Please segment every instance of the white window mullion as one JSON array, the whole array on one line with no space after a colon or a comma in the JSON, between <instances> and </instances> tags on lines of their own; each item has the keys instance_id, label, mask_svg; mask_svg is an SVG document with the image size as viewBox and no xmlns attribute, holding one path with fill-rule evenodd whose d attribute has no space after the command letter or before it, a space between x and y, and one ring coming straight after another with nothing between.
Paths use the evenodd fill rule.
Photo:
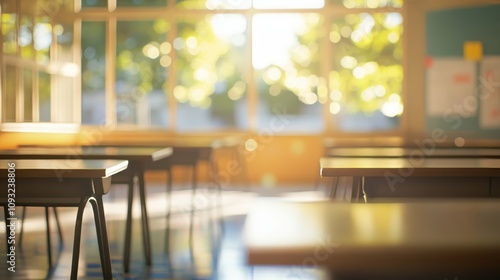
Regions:
<instances>
[{"instance_id":1,"label":"white window mullion","mask_svg":"<svg viewBox=\"0 0 500 280\"><path fill-rule=\"evenodd\" d=\"M116 75L115 71L116 49L116 29L117 21L116 17L110 17L107 22L106 29L106 47L105 56L106 62L105 66L106 70L105 83L105 96L106 104L105 108L106 112L106 119L105 123L107 127L113 127L117 125L116 104L115 79Z\"/></svg>"},{"instance_id":2,"label":"white window mullion","mask_svg":"<svg viewBox=\"0 0 500 280\"><path fill-rule=\"evenodd\" d=\"M50 111L50 122L60 122L59 111L59 106L65 106L65 104L60 104L59 99L59 85L60 81L58 71L55 73L50 73L51 77L50 82L50 102L51 106ZM58 46L57 45L57 39L54 31L54 27L55 23L52 17L50 23L52 27L51 32L52 42L50 46L49 53L49 64L56 64L58 62L57 51Z\"/></svg>"},{"instance_id":3,"label":"white window mullion","mask_svg":"<svg viewBox=\"0 0 500 280\"><path fill-rule=\"evenodd\" d=\"M248 28L247 30L248 44L246 56L247 58L246 62L248 67L248 72L246 76L246 81L248 90L247 92L249 125L248 129L253 132L256 132L258 128L258 89L255 83L255 74L252 61L253 59L253 24L252 24L254 13L247 13L247 24Z\"/></svg>"},{"instance_id":4,"label":"white window mullion","mask_svg":"<svg viewBox=\"0 0 500 280\"><path fill-rule=\"evenodd\" d=\"M23 88L21 84L23 80L21 78L22 72L22 68L21 64L15 63L15 70L16 74L14 83L15 83L16 92L15 97L15 122L22 122L24 117L22 114L23 112L22 107L24 107ZM17 2L16 9L16 24L15 39L18 43L19 38L21 23L21 2ZM21 48L19 44L16 44L16 57L21 58Z\"/></svg>"},{"instance_id":5,"label":"white window mullion","mask_svg":"<svg viewBox=\"0 0 500 280\"><path fill-rule=\"evenodd\" d=\"M74 20L73 25L73 57L72 61L78 66L80 70L73 80L73 88L74 98L75 102L73 102L73 112L72 121L78 124L81 124L81 120L82 96L82 75L81 71L82 67L82 61L81 38L81 32L82 22L81 18L79 18Z\"/></svg>"}]
</instances>

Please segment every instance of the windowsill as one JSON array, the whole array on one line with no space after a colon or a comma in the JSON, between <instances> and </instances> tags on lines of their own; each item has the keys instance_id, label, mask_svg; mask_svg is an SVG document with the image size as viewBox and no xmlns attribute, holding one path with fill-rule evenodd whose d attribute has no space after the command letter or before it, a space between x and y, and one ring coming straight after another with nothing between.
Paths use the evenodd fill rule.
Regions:
<instances>
[{"instance_id":1,"label":"windowsill","mask_svg":"<svg viewBox=\"0 0 500 280\"><path fill-rule=\"evenodd\" d=\"M80 129L80 125L75 123L50 123L45 122L41 123L4 123L0 124L0 132L17 132L38 133L66 133L71 134L78 133Z\"/></svg>"}]
</instances>

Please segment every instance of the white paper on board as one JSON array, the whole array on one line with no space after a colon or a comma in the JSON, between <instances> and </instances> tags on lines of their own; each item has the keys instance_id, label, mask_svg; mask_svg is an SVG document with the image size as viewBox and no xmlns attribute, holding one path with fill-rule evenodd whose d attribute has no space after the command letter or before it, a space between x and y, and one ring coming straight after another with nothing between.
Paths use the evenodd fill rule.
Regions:
<instances>
[{"instance_id":1,"label":"white paper on board","mask_svg":"<svg viewBox=\"0 0 500 280\"><path fill-rule=\"evenodd\" d=\"M459 58L433 58L429 61L426 73L426 108L428 116L437 116L441 117L445 114L455 114L464 117L469 117L474 116L477 112L477 101L475 96L476 80L477 74L475 62Z\"/></svg>"},{"instance_id":2,"label":"white paper on board","mask_svg":"<svg viewBox=\"0 0 500 280\"><path fill-rule=\"evenodd\" d=\"M481 91L479 96L480 104L480 116L479 124L481 129L487 129L500 128L500 56L489 56L491 57L486 57L481 61L479 82Z\"/></svg>"}]
</instances>

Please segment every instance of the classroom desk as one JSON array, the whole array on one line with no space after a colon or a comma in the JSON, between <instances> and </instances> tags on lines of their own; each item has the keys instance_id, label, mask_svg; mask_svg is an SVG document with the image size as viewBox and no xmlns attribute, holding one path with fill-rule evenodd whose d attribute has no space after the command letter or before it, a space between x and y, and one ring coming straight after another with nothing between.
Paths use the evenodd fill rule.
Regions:
<instances>
[{"instance_id":1,"label":"classroom desk","mask_svg":"<svg viewBox=\"0 0 500 280\"><path fill-rule=\"evenodd\" d=\"M234 137L213 138L211 137L178 137L167 139L163 141L143 141L131 143L129 142L106 142L98 143L96 147L160 147L164 145L172 148L172 155L164 159L148 163L144 165L144 170L161 170L167 172L167 206L167 220L170 222L172 181L172 167L177 166L188 166L192 169L191 186L192 191L191 212L191 221L192 221L197 207L195 204L195 195L198 188L197 171L197 167L198 163L204 161L208 163L209 171L209 177L218 189L218 198L217 207L220 212L221 204L221 185L218 176L218 168L213 156L214 150L227 149L233 150L238 164L241 165L246 183L246 168L245 161L241 156L238 149L242 142L242 137L236 136ZM191 222L189 230L189 243L192 249L193 243L193 222ZM169 231L167 222L166 240L169 241ZM222 220L219 216L221 232L223 231ZM166 242L166 251L168 252L169 242ZM222 216L221 212L217 215Z\"/></svg>"},{"instance_id":2,"label":"classroom desk","mask_svg":"<svg viewBox=\"0 0 500 280\"><path fill-rule=\"evenodd\" d=\"M82 224L83 220L83 212L87 203L90 202L93 208L95 224L102 269L104 279L112 279L111 263L103 203L102 196L109 191L112 176L127 170L128 161L124 160L16 160L10 160L0 160L0 178L2 182L0 186L0 199L3 206L6 219L7 236L10 231L7 221L7 217L16 218L15 213L9 212L12 210L8 202L8 194L12 193L9 189L15 188L15 207L19 206L72 207L78 207L75 227L71 273L71 279L77 279ZM15 175L15 186L8 185L9 173ZM8 169L13 162L15 167ZM15 223L15 220L10 220L10 224Z\"/></svg>"},{"instance_id":3,"label":"classroom desk","mask_svg":"<svg viewBox=\"0 0 500 280\"><path fill-rule=\"evenodd\" d=\"M116 159L127 160L130 162L128 170L112 179L112 183L125 183L129 185L127 214L124 255L124 269L127 273L129 268L131 244L132 222L133 188L135 175L138 179L138 184L141 209L141 222L143 237L143 242L146 265L150 266L152 264L149 226L146 203L144 175L145 166L150 163L162 160L169 157L172 153L172 148L156 148L134 147L69 147L63 147L43 148L39 147L25 148L20 148L13 150L0 150L0 159L103 159Z\"/></svg>"},{"instance_id":4,"label":"classroom desk","mask_svg":"<svg viewBox=\"0 0 500 280\"><path fill-rule=\"evenodd\" d=\"M208 162L211 169L216 168L215 162L213 160L213 152L216 150L228 149L234 151L234 155L238 164L242 166L243 174L246 184L247 178L245 162L238 150L245 138L237 134L236 136L220 137L183 136L181 137L178 136L164 139L160 141L156 140L150 141L138 141L134 142L126 141L121 142L115 141L110 142L106 141L98 143L93 143L94 146L115 147L171 147L173 150L172 156L165 160L148 165L148 169L155 170L155 169L162 170L167 166L182 165L193 167L193 172L192 185L194 190L197 184L196 177L196 167L198 162L203 161Z\"/></svg>"},{"instance_id":5,"label":"classroom desk","mask_svg":"<svg viewBox=\"0 0 500 280\"><path fill-rule=\"evenodd\" d=\"M296 202L268 199L256 203L247 218L244 228L244 241L247 252L247 260L249 265L283 265L292 266L290 272L299 273L301 269L316 266L327 268L339 279L343 276L368 276L364 279L408 279L402 276L411 276L415 279L462 279L463 274L479 280L479 276L500 276L500 200L443 200L431 202L408 203L353 204L337 203L329 201L315 202Z\"/></svg>"},{"instance_id":6,"label":"classroom desk","mask_svg":"<svg viewBox=\"0 0 500 280\"><path fill-rule=\"evenodd\" d=\"M343 176L354 177L358 179L356 198L359 200L361 190L366 203L367 200L364 183L366 177L381 177L385 179L390 188L396 188L397 184L401 183L410 178L419 177L458 177L491 178L500 177L500 159L466 158L399 158L401 157L391 158L359 157L353 158L330 157L324 157L320 159L320 175L323 177L338 177Z\"/></svg>"},{"instance_id":7,"label":"classroom desk","mask_svg":"<svg viewBox=\"0 0 500 280\"><path fill-rule=\"evenodd\" d=\"M353 147L349 148L331 148L326 151L325 156L328 157L349 157L353 158L360 157L403 157L410 158L408 157L418 158L423 157L430 158L428 157L445 158L500 158L500 148L497 149L491 148L425 148L389 147Z\"/></svg>"}]
</instances>

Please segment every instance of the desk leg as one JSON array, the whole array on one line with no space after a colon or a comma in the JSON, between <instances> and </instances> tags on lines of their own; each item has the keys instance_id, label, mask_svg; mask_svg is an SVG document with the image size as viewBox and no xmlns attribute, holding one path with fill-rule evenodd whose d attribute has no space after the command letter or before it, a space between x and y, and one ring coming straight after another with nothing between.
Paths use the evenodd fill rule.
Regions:
<instances>
[{"instance_id":1,"label":"desk leg","mask_svg":"<svg viewBox=\"0 0 500 280\"><path fill-rule=\"evenodd\" d=\"M367 195L365 191L365 178L364 175L361 179L361 186L363 194L364 202L367 203Z\"/></svg>"},{"instance_id":2,"label":"desk leg","mask_svg":"<svg viewBox=\"0 0 500 280\"><path fill-rule=\"evenodd\" d=\"M150 236L148 219L146 203L146 195L145 190L144 173L141 169L139 173L138 171L139 189L140 199L142 219L142 224L143 242L146 264L147 266L151 266L152 262L151 253L150 240Z\"/></svg>"},{"instance_id":3,"label":"desk leg","mask_svg":"<svg viewBox=\"0 0 500 280\"><path fill-rule=\"evenodd\" d=\"M167 176L167 211L166 220L165 241L165 251L168 259L170 256L170 220L172 208L172 173L170 165L166 170Z\"/></svg>"},{"instance_id":4,"label":"desk leg","mask_svg":"<svg viewBox=\"0 0 500 280\"><path fill-rule=\"evenodd\" d=\"M81 231L83 220L83 213L86 205L90 197L85 197L80 200L80 203L78 207L78 208L75 226L73 246L73 252L71 270L71 279L72 279L76 280L78 275L78 267L80 250L81 236Z\"/></svg>"},{"instance_id":5,"label":"desk leg","mask_svg":"<svg viewBox=\"0 0 500 280\"><path fill-rule=\"evenodd\" d=\"M59 248L62 248L64 244L63 235L62 231L61 224L58 217L57 208L55 207L51 208L53 209L55 219L58 231L59 239L60 245L59 243Z\"/></svg>"},{"instance_id":6,"label":"desk leg","mask_svg":"<svg viewBox=\"0 0 500 280\"><path fill-rule=\"evenodd\" d=\"M330 196L330 199L333 200L335 199L337 190L338 184L340 178L338 177L333 177L332 179L332 183L329 196Z\"/></svg>"},{"instance_id":7,"label":"desk leg","mask_svg":"<svg viewBox=\"0 0 500 280\"><path fill-rule=\"evenodd\" d=\"M95 198L91 198L90 202L93 208L96 231L98 241L101 260L101 264L103 273L103 279L112 279L112 270L110 253L109 246L106 223L105 219L102 195L96 195Z\"/></svg>"},{"instance_id":8,"label":"desk leg","mask_svg":"<svg viewBox=\"0 0 500 280\"><path fill-rule=\"evenodd\" d=\"M8 219L10 216L9 217L9 212L7 207L9 206L5 205L3 206L4 212L5 223L6 229L6 237L5 241L6 249L6 253L7 255L10 254L9 246L8 241L9 240L8 238L10 233L10 229Z\"/></svg>"},{"instance_id":9,"label":"desk leg","mask_svg":"<svg viewBox=\"0 0 500 280\"><path fill-rule=\"evenodd\" d=\"M215 175L213 179L213 183L216 185L217 189L217 193L216 198L214 203L215 205L215 219L219 222L219 226L220 234L223 235L224 231L224 216L222 202L222 186L218 176L218 169L217 162L215 161L213 153L212 152L209 158L210 172ZM209 203L212 204L212 202Z\"/></svg>"},{"instance_id":10,"label":"desk leg","mask_svg":"<svg viewBox=\"0 0 500 280\"><path fill-rule=\"evenodd\" d=\"M19 235L19 243L18 248L20 249L22 248L22 244L24 228L24 222L26 215L27 207L22 207L23 211L22 209L21 223L21 227Z\"/></svg>"},{"instance_id":11,"label":"desk leg","mask_svg":"<svg viewBox=\"0 0 500 280\"><path fill-rule=\"evenodd\" d=\"M46 241L47 246L48 262L48 266L50 270L52 267L52 251L51 240L50 235L51 237L50 230L50 224L49 213L49 209L46 205L45 209L46 227L46 235L47 243Z\"/></svg>"},{"instance_id":12,"label":"desk leg","mask_svg":"<svg viewBox=\"0 0 500 280\"><path fill-rule=\"evenodd\" d=\"M189 244L191 256L191 260L192 260L194 264L194 242L193 238L194 224L194 215L196 206L195 205L195 198L197 186L197 180L196 175L197 177L197 172L196 167L197 169L197 165L196 161L193 165L192 170L192 187L191 208L190 218L189 239Z\"/></svg>"},{"instance_id":13,"label":"desk leg","mask_svg":"<svg viewBox=\"0 0 500 280\"><path fill-rule=\"evenodd\" d=\"M130 262L131 240L132 218L132 213L134 185L134 178L133 175L128 185L128 195L127 214L125 230L125 239L123 263L124 267L124 272L127 273L130 271Z\"/></svg>"}]
</instances>

